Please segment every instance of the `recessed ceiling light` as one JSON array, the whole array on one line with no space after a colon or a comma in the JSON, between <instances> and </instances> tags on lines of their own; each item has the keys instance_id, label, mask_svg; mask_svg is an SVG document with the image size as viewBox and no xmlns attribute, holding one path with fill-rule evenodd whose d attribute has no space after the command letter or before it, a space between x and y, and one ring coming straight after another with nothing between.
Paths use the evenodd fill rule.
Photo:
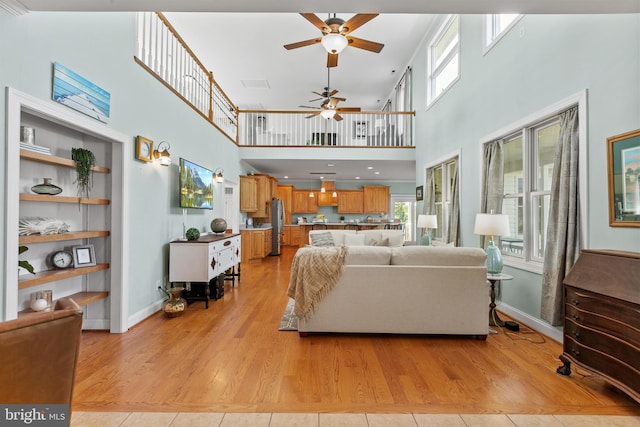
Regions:
<instances>
[{"instance_id":1,"label":"recessed ceiling light","mask_svg":"<svg viewBox=\"0 0 640 427\"><path fill-rule=\"evenodd\" d=\"M372 166L368 166L367 168L368 170L372 170L374 168Z\"/></svg>"},{"instance_id":2,"label":"recessed ceiling light","mask_svg":"<svg viewBox=\"0 0 640 427\"><path fill-rule=\"evenodd\" d=\"M356 176L355 179L358 180L361 178L358 176Z\"/></svg>"},{"instance_id":3,"label":"recessed ceiling light","mask_svg":"<svg viewBox=\"0 0 640 427\"><path fill-rule=\"evenodd\" d=\"M331 163L330 163L326 166L330 167L334 167L335 165Z\"/></svg>"},{"instance_id":4,"label":"recessed ceiling light","mask_svg":"<svg viewBox=\"0 0 640 427\"><path fill-rule=\"evenodd\" d=\"M375 174L378 175L381 173L378 171L376 171Z\"/></svg>"},{"instance_id":5,"label":"recessed ceiling light","mask_svg":"<svg viewBox=\"0 0 640 427\"><path fill-rule=\"evenodd\" d=\"M285 175L283 178L286 179L290 178L289 177Z\"/></svg>"},{"instance_id":6,"label":"recessed ceiling light","mask_svg":"<svg viewBox=\"0 0 640 427\"><path fill-rule=\"evenodd\" d=\"M324 176L320 176L321 181L323 178L324 180Z\"/></svg>"}]
</instances>

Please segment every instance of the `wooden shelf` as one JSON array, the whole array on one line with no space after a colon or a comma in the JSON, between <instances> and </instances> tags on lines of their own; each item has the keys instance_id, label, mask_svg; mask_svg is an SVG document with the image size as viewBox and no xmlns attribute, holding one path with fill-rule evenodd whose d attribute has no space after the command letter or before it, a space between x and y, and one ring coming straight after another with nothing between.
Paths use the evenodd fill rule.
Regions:
<instances>
[{"instance_id":1,"label":"wooden shelf","mask_svg":"<svg viewBox=\"0 0 640 427\"><path fill-rule=\"evenodd\" d=\"M19 236L19 244L43 243L57 241L65 241L83 239L101 237L106 237L110 235L110 231L102 230L96 231L83 231L71 232L49 235L43 235L37 234L35 235Z\"/></svg>"},{"instance_id":2,"label":"wooden shelf","mask_svg":"<svg viewBox=\"0 0 640 427\"><path fill-rule=\"evenodd\" d=\"M21 158L37 162L74 168L75 170L75 163L73 160L52 155L49 155L31 151L30 150L20 149L20 156ZM93 166L91 170L95 172L106 173L110 173L110 169L106 167L100 166Z\"/></svg>"},{"instance_id":3,"label":"wooden shelf","mask_svg":"<svg viewBox=\"0 0 640 427\"><path fill-rule=\"evenodd\" d=\"M81 292L67 296L66 298L70 298L74 300L79 306L85 306L96 301L107 298L109 296L109 292L104 291L100 292ZM23 310L18 312L19 317L30 314L35 313L31 308L27 308ZM56 301L53 301L53 305L55 305Z\"/></svg>"},{"instance_id":4,"label":"wooden shelf","mask_svg":"<svg viewBox=\"0 0 640 427\"><path fill-rule=\"evenodd\" d=\"M109 292L105 291L100 292L81 292L67 296L74 300L77 304L81 306L85 306L96 301L107 298L109 296Z\"/></svg>"},{"instance_id":5,"label":"wooden shelf","mask_svg":"<svg viewBox=\"0 0 640 427\"><path fill-rule=\"evenodd\" d=\"M110 199L83 198L63 196L40 195L36 194L20 193L20 201L48 202L61 203L68 203L92 205L110 205Z\"/></svg>"},{"instance_id":6,"label":"wooden shelf","mask_svg":"<svg viewBox=\"0 0 640 427\"><path fill-rule=\"evenodd\" d=\"M104 264L98 264L95 266L76 268L72 268L53 270L48 270L36 273L35 275L22 275L19 280L18 287L22 289L47 283L61 280L86 274L108 269L110 264L106 263Z\"/></svg>"}]
</instances>

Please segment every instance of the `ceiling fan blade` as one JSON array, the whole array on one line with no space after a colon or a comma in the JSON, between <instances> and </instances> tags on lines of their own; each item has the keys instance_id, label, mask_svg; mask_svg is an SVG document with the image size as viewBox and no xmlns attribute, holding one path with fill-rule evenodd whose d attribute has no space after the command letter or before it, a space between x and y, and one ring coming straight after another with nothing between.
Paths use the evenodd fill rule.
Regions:
<instances>
[{"instance_id":1,"label":"ceiling fan blade","mask_svg":"<svg viewBox=\"0 0 640 427\"><path fill-rule=\"evenodd\" d=\"M336 115L335 113L333 117L334 119L334 120L338 121L342 121L343 119L337 112Z\"/></svg>"},{"instance_id":2,"label":"ceiling fan blade","mask_svg":"<svg viewBox=\"0 0 640 427\"><path fill-rule=\"evenodd\" d=\"M338 54L336 54L328 53L327 64L327 66L328 68L335 67L338 65Z\"/></svg>"},{"instance_id":3,"label":"ceiling fan blade","mask_svg":"<svg viewBox=\"0 0 640 427\"><path fill-rule=\"evenodd\" d=\"M346 31L343 31L343 34L347 34L353 31L374 18L379 14L357 14L348 20L343 26L347 28Z\"/></svg>"},{"instance_id":4,"label":"ceiling fan blade","mask_svg":"<svg viewBox=\"0 0 640 427\"><path fill-rule=\"evenodd\" d=\"M309 102L314 102L324 99L322 96L321 98L317 98L312 100L307 101Z\"/></svg>"},{"instance_id":5,"label":"ceiling fan blade","mask_svg":"<svg viewBox=\"0 0 640 427\"><path fill-rule=\"evenodd\" d=\"M321 31L324 33L328 28L324 21L321 20L318 16L313 13L300 13L301 17L302 16Z\"/></svg>"},{"instance_id":6,"label":"ceiling fan blade","mask_svg":"<svg viewBox=\"0 0 640 427\"><path fill-rule=\"evenodd\" d=\"M379 43L367 40L357 38L349 36L347 38L349 42L349 46L358 48L373 52L378 53L384 48L384 44Z\"/></svg>"},{"instance_id":7,"label":"ceiling fan blade","mask_svg":"<svg viewBox=\"0 0 640 427\"><path fill-rule=\"evenodd\" d=\"M311 114L305 117L305 118L309 119L307 118L312 118L320 114L322 112L317 112L312 114Z\"/></svg>"},{"instance_id":8,"label":"ceiling fan blade","mask_svg":"<svg viewBox=\"0 0 640 427\"><path fill-rule=\"evenodd\" d=\"M300 105L299 108L306 108L315 109L319 109L319 107L309 106Z\"/></svg>"},{"instance_id":9,"label":"ceiling fan blade","mask_svg":"<svg viewBox=\"0 0 640 427\"><path fill-rule=\"evenodd\" d=\"M331 97L331 99L334 99L338 101L346 101L346 98L336 97Z\"/></svg>"},{"instance_id":10,"label":"ceiling fan blade","mask_svg":"<svg viewBox=\"0 0 640 427\"><path fill-rule=\"evenodd\" d=\"M362 108L358 107L343 107L341 108L336 108L336 111L343 112L360 112Z\"/></svg>"},{"instance_id":11,"label":"ceiling fan blade","mask_svg":"<svg viewBox=\"0 0 640 427\"><path fill-rule=\"evenodd\" d=\"M331 97L340 91L337 90L335 89L331 91L328 95L328 97Z\"/></svg>"},{"instance_id":12,"label":"ceiling fan blade","mask_svg":"<svg viewBox=\"0 0 640 427\"><path fill-rule=\"evenodd\" d=\"M285 45L284 46L285 49L289 50L298 48L311 45L316 44L321 42L321 38L314 38L316 39L311 39L304 41L297 42Z\"/></svg>"}]
</instances>

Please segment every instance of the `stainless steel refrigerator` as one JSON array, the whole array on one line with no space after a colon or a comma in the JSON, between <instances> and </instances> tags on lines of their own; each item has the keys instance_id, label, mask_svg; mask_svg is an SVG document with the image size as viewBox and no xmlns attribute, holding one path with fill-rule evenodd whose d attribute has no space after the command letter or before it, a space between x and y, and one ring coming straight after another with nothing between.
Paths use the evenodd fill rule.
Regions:
<instances>
[{"instance_id":1,"label":"stainless steel refrigerator","mask_svg":"<svg viewBox=\"0 0 640 427\"><path fill-rule=\"evenodd\" d=\"M280 246L281 238L283 233L284 219L284 208L283 201L274 197L271 201L271 214L272 236L272 250L270 255L281 255Z\"/></svg>"}]
</instances>

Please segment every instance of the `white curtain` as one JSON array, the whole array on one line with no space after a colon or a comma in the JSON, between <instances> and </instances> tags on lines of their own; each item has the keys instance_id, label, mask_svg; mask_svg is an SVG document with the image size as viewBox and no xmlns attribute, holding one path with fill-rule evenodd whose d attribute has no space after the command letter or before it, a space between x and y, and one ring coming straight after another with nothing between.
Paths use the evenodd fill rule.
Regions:
<instances>
[{"instance_id":1,"label":"white curtain","mask_svg":"<svg viewBox=\"0 0 640 427\"><path fill-rule=\"evenodd\" d=\"M579 191L578 168L579 143L578 120L578 107L574 107L560 115L560 135L556 148L553 173L542 281L541 317L553 325L561 325L563 318L563 294L562 283L566 275L573 265L579 252Z\"/></svg>"}]
</instances>

